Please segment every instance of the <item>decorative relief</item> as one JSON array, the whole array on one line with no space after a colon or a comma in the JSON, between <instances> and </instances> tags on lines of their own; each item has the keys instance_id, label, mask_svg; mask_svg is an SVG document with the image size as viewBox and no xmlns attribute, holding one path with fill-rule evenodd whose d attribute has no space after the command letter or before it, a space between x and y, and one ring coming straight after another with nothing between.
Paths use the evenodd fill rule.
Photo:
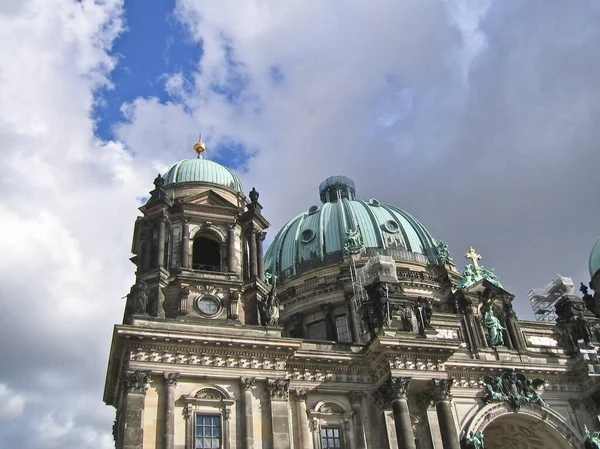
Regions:
<instances>
[{"instance_id":1,"label":"decorative relief","mask_svg":"<svg viewBox=\"0 0 600 449\"><path fill-rule=\"evenodd\" d=\"M307 391L303 389L296 389L295 392L296 396L299 401L306 402L307 398Z\"/></svg>"},{"instance_id":2,"label":"decorative relief","mask_svg":"<svg viewBox=\"0 0 600 449\"><path fill-rule=\"evenodd\" d=\"M387 386L387 392L391 400L399 398L400 399L406 399L411 379L410 377L393 377L389 379Z\"/></svg>"},{"instance_id":3,"label":"decorative relief","mask_svg":"<svg viewBox=\"0 0 600 449\"><path fill-rule=\"evenodd\" d=\"M195 398L200 399L206 399L219 400L223 399L223 395L217 390L210 388L204 388L199 391L195 394Z\"/></svg>"},{"instance_id":4,"label":"decorative relief","mask_svg":"<svg viewBox=\"0 0 600 449\"><path fill-rule=\"evenodd\" d=\"M321 405L317 411L321 413L335 414L340 413L344 413L343 409L338 405L334 403L326 403L322 405Z\"/></svg>"},{"instance_id":5,"label":"decorative relief","mask_svg":"<svg viewBox=\"0 0 600 449\"><path fill-rule=\"evenodd\" d=\"M140 371L142 370L131 371L129 370L124 373L123 385L126 392L135 393L145 394L148 387L148 383L150 378L151 372L149 371Z\"/></svg>"},{"instance_id":6,"label":"decorative relief","mask_svg":"<svg viewBox=\"0 0 600 449\"><path fill-rule=\"evenodd\" d=\"M396 369L405 369L427 371L443 371L443 363L441 359L419 358L407 356L398 356L389 359L389 368Z\"/></svg>"},{"instance_id":7,"label":"decorative relief","mask_svg":"<svg viewBox=\"0 0 600 449\"><path fill-rule=\"evenodd\" d=\"M274 400L287 400L289 395L289 387L290 379L267 379L267 385L271 399Z\"/></svg>"}]
</instances>

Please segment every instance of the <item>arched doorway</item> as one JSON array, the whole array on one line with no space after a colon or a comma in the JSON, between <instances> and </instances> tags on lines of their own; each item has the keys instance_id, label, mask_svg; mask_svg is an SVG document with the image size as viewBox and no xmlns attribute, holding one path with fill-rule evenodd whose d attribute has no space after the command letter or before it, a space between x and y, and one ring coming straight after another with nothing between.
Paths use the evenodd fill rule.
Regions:
<instances>
[{"instance_id":1,"label":"arched doorway","mask_svg":"<svg viewBox=\"0 0 600 449\"><path fill-rule=\"evenodd\" d=\"M583 443L583 438L575 428L559 414L550 408L526 404L522 405L518 413L504 403L492 403L480 408L470 421L469 425L464 428L465 435L482 431L484 435L485 449L572 449L581 447Z\"/></svg>"},{"instance_id":2,"label":"arched doorway","mask_svg":"<svg viewBox=\"0 0 600 449\"><path fill-rule=\"evenodd\" d=\"M518 413L514 413L511 415L505 415L498 418L491 422L483 431L485 444L485 449L503 449L507 448L516 449L572 449L572 445L557 431L551 426L539 419L526 415Z\"/></svg>"}]
</instances>

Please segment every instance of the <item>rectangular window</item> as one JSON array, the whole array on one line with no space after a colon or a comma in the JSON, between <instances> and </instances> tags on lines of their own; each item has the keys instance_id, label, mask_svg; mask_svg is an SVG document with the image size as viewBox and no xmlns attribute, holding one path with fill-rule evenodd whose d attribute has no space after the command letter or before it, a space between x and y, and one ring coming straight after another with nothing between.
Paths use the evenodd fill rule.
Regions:
<instances>
[{"instance_id":1,"label":"rectangular window","mask_svg":"<svg viewBox=\"0 0 600 449\"><path fill-rule=\"evenodd\" d=\"M195 449L221 449L221 416L196 415L195 438Z\"/></svg>"},{"instance_id":2,"label":"rectangular window","mask_svg":"<svg viewBox=\"0 0 600 449\"><path fill-rule=\"evenodd\" d=\"M329 427L325 428L321 428L321 443L322 449L336 448L338 449L342 448L340 430L340 428L334 427Z\"/></svg>"},{"instance_id":3,"label":"rectangular window","mask_svg":"<svg viewBox=\"0 0 600 449\"><path fill-rule=\"evenodd\" d=\"M349 329L347 317L344 315L336 317L336 326L338 341L343 342L351 342L350 332Z\"/></svg>"},{"instance_id":4,"label":"rectangular window","mask_svg":"<svg viewBox=\"0 0 600 449\"><path fill-rule=\"evenodd\" d=\"M326 325L324 320L312 323L308 325L308 338L316 340L327 340L327 336Z\"/></svg>"}]
</instances>

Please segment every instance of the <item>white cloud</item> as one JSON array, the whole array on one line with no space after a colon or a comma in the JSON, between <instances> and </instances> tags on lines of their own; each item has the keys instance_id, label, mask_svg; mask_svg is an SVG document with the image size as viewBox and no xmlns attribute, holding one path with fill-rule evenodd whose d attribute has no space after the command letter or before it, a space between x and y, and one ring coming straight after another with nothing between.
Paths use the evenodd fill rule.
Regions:
<instances>
[{"instance_id":1,"label":"white cloud","mask_svg":"<svg viewBox=\"0 0 600 449\"><path fill-rule=\"evenodd\" d=\"M4 384L0 383L0 420L14 418L22 415L26 402L25 398L21 395L11 390Z\"/></svg>"}]
</instances>

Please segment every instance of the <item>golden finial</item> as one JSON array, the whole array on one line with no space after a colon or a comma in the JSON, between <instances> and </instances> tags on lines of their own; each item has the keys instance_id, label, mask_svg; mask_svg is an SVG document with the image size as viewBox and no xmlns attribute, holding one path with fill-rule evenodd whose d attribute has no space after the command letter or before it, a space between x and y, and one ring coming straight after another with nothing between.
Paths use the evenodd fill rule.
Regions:
<instances>
[{"instance_id":1,"label":"golden finial","mask_svg":"<svg viewBox=\"0 0 600 449\"><path fill-rule=\"evenodd\" d=\"M201 133L200 133L198 141L193 147L198 156L198 158L202 158L202 154L206 152L207 148L205 144L201 139Z\"/></svg>"}]
</instances>

